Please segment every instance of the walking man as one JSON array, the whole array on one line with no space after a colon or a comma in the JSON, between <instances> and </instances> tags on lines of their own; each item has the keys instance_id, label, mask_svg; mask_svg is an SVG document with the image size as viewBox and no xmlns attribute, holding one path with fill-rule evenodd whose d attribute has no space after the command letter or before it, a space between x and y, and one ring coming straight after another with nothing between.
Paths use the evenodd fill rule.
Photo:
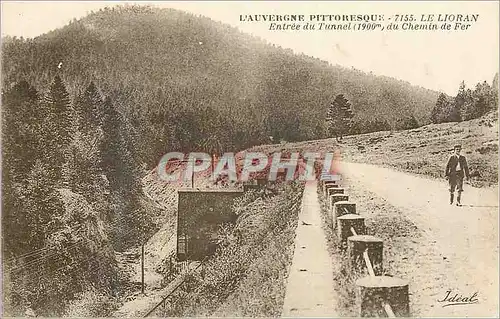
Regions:
<instances>
[{"instance_id":1,"label":"walking man","mask_svg":"<svg viewBox=\"0 0 500 319\"><path fill-rule=\"evenodd\" d=\"M460 155L461 145L454 145L454 153L450 157L448 161L446 166L445 175L449 182L450 200L450 205L453 204L455 188L457 189L457 201L456 205L459 206L461 205L461 194L463 191L463 181L464 175L468 181L469 177L469 171L466 159L464 155Z\"/></svg>"}]
</instances>

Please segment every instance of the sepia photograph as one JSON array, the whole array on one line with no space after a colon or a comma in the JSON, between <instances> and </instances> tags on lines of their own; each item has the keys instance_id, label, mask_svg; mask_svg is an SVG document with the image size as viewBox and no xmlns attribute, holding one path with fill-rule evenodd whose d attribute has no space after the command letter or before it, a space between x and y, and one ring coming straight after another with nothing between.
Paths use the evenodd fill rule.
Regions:
<instances>
[{"instance_id":1,"label":"sepia photograph","mask_svg":"<svg viewBox=\"0 0 500 319\"><path fill-rule=\"evenodd\" d=\"M1 317L6 318L43 317L68 318L222 317L233 318L348 318L371 317L440 318L499 318L499 135L498 131L499 1L1 1Z\"/></svg>"}]
</instances>

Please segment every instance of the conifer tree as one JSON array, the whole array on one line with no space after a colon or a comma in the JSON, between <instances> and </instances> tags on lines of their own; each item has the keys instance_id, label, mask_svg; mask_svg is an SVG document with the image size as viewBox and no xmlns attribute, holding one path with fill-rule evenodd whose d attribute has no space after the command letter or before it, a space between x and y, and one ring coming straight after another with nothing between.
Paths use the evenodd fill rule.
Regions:
<instances>
[{"instance_id":1,"label":"conifer tree","mask_svg":"<svg viewBox=\"0 0 500 319\"><path fill-rule=\"evenodd\" d=\"M50 112L51 119L54 123L56 134L56 142L58 146L63 148L68 146L72 139L73 127L73 115L71 103L69 96L64 84L58 74L56 75L47 95L45 96L44 100Z\"/></svg>"},{"instance_id":2,"label":"conifer tree","mask_svg":"<svg viewBox=\"0 0 500 319\"><path fill-rule=\"evenodd\" d=\"M464 81L462 81L459 86L459 89L457 94L454 100L454 108L456 109L451 111L453 112L450 112L450 116L448 120L453 122L462 120L462 115L464 112L465 105L467 102L466 89Z\"/></svg>"},{"instance_id":3,"label":"conifer tree","mask_svg":"<svg viewBox=\"0 0 500 319\"><path fill-rule=\"evenodd\" d=\"M44 149L39 140L39 129L42 123L40 116L38 95L35 89L24 80L19 82L2 95L2 196L2 224L5 241L3 245L5 256L14 256L22 253L28 248L25 236L29 233L28 227L32 222L26 214L23 204L26 200L19 200L26 197L23 191L30 181L29 177L37 159L42 157L41 149Z\"/></svg>"},{"instance_id":4,"label":"conifer tree","mask_svg":"<svg viewBox=\"0 0 500 319\"><path fill-rule=\"evenodd\" d=\"M494 78L492 82L492 89L493 105L492 109L497 109L498 107L498 93L499 87L498 76L498 72L497 72L494 77Z\"/></svg>"},{"instance_id":5,"label":"conifer tree","mask_svg":"<svg viewBox=\"0 0 500 319\"><path fill-rule=\"evenodd\" d=\"M75 191L85 196L90 202L104 190L99 186L103 183L101 176L102 172L100 163L101 159L100 153L101 149L101 141L103 137L102 124L103 101L95 85L92 81L89 86L78 96L75 105L75 112L78 129L74 137L70 152L71 162L71 188Z\"/></svg>"},{"instance_id":6,"label":"conifer tree","mask_svg":"<svg viewBox=\"0 0 500 319\"><path fill-rule=\"evenodd\" d=\"M344 135L349 134L353 126L353 114L352 110L351 105L347 99L346 99L342 93L336 96L335 100L331 103L327 113L327 121L329 124L329 129L330 133L336 136L337 141L341 141Z\"/></svg>"},{"instance_id":7,"label":"conifer tree","mask_svg":"<svg viewBox=\"0 0 500 319\"><path fill-rule=\"evenodd\" d=\"M73 110L70 101L69 95L59 75L56 75L53 82L50 87L49 91L44 98L43 103L44 110L47 115L42 132L43 143L46 149L45 158L50 167L54 180L60 181L64 184L68 183L69 176L68 168L69 152L70 144L72 140L74 131Z\"/></svg>"},{"instance_id":8,"label":"conifer tree","mask_svg":"<svg viewBox=\"0 0 500 319\"><path fill-rule=\"evenodd\" d=\"M2 121L3 119L2 139L3 159L4 169L9 169L19 175L20 180L28 173L35 160L40 157L39 128L40 128L42 119L39 108L39 98L36 90L23 80L19 82L11 89L2 95Z\"/></svg>"},{"instance_id":9,"label":"conifer tree","mask_svg":"<svg viewBox=\"0 0 500 319\"><path fill-rule=\"evenodd\" d=\"M100 145L101 162L100 162L102 171L107 175L115 175L117 170L116 165L116 160L120 153L120 133L119 128L120 122L120 115L115 108L108 96L103 103L103 109L104 111L102 119L102 124L103 136Z\"/></svg>"},{"instance_id":10,"label":"conifer tree","mask_svg":"<svg viewBox=\"0 0 500 319\"><path fill-rule=\"evenodd\" d=\"M91 82L83 93L79 96L75 105L75 110L78 117L78 127L80 131L84 132L95 131L102 123L103 112L102 99L100 94L95 86L94 82Z\"/></svg>"},{"instance_id":11,"label":"conifer tree","mask_svg":"<svg viewBox=\"0 0 500 319\"><path fill-rule=\"evenodd\" d=\"M460 110L457 106L457 100L460 105L464 105L465 98L466 94L464 89L463 93L457 98L450 100L446 94L442 93L439 95L435 106L431 112L431 119L433 123L453 122L457 122L461 121L461 117ZM462 97L464 98L462 101Z\"/></svg>"},{"instance_id":12,"label":"conifer tree","mask_svg":"<svg viewBox=\"0 0 500 319\"><path fill-rule=\"evenodd\" d=\"M435 105L431 112L431 121L434 123L442 123L444 120L444 113L446 108L448 104L448 100L446 94L442 93L440 93L438 97Z\"/></svg>"},{"instance_id":13,"label":"conifer tree","mask_svg":"<svg viewBox=\"0 0 500 319\"><path fill-rule=\"evenodd\" d=\"M104 100L104 113L102 125L103 132L103 136L101 144L101 167L103 172L109 181L110 189L111 205L114 208L109 217L113 225L111 231L112 240L115 248L121 250L129 244L135 242L144 236L144 225L148 223L142 210L140 203L141 186L137 170L137 164L132 153L133 149L132 140L125 130L126 124L109 97Z\"/></svg>"},{"instance_id":14,"label":"conifer tree","mask_svg":"<svg viewBox=\"0 0 500 319\"><path fill-rule=\"evenodd\" d=\"M463 102L460 112L460 116L462 120L469 120L477 117L477 112L476 105L474 102L473 93L470 89L466 89L462 94L461 98Z\"/></svg>"},{"instance_id":15,"label":"conifer tree","mask_svg":"<svg viewBox=\"0 0 500 319\"><path fill-rule=\"evenodd\" d=\"M473 93L471 93L471 100L473 94L474 102L474 112L471 118L476 118L481 116L485 114L490 110L494 108L495 104L495 100L493 94L492 89L486 81L482 83L478 83Z\"/></svg>"}]
</instances>

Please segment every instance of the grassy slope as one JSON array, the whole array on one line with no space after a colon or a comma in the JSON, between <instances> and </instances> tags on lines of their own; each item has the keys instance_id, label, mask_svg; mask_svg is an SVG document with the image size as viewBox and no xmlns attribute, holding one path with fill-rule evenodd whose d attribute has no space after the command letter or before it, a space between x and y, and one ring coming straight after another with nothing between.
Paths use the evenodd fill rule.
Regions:
<instances>
[{"instance_id":1,"label":"grassy slope","mask_svg":"<svg viewBox=\"0 0 500 319\"><path fill-rule=\"evenodd\" d=\"M271 152L281 150L308 152L333 152L336 148L340 148L342 160L367 163L391 167L404 171L437 178L444 178L444 169L448 158L455 144L460 143L463 148L461 153L467 157L472 177L471 185L478 187L490 186L498 184L498 115L496 111L481 118L457 123L430 124L416 129L393 132L378 132L360 135L348 136L340 144L333 139L328 139L278 145L265 145L251 148L255 151Z\"/></svg>"},{"instance_id":2,"label":"grassy slope","mask_svg":"<svg viewBox=\"0 0 500 319\"><path fill-rule=\"evenodd\" d=\"M472 178L471 184L478 187L498 184L498 116L495 112L482 118L458 123L432 124L416 129L389 134L385 132L360 136L353 136L346 140L346 147L344 147L344 156L352 161L369 163L393 167L405 171L440 178L444 177L444 169L448 158L455 144L462 144L462 154L467 157ZM360 146L364 148L364 152L360 152Z\"/></svg>"},{"instance_id":3,"label":"grassy slope","mask_svg":"<svg viewBox=\"0 0 500 319\"><path fill-rule=\"evenodd\" d=\"M257 252L257 256L252 262L245 275L234 292L228 298L217 310L214 314L215 316L248 317L277 317L281 315L286 289L286 280L293 257L295 233L303 188L298 185L294 187L286 187L283 193L277 196L274 200L277 205L275 210L267 210L266 206L258 207L260 214L274 213L267 217L267 230L261 227L261 234L267 233L261 243L255 242L254 248Z\"/></svg>"}]
</instances>

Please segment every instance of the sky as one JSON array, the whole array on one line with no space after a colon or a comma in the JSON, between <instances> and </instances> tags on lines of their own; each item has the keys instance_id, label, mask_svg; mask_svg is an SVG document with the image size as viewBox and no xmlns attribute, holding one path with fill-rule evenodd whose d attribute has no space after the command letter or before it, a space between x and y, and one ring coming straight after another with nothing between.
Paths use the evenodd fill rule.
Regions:
<instances>
[{"instance_id":1,"label":"sky","mask_svg":"<svg viewBox=\"0 0 500 319\"><path fill-rule=\"evenodd\" d=\"M236 27L243 31L260 37L285 48L291 48L294 52L307 54L349 68L355 68L366 72L398 78L423 87L455 95L462 80L467 86L473 88L476 83L487 80L490 84L499 67L499 1L473 1L432 1L383 2L369 1L352 2L328 1L309 2L261 1L206 1L189 2L159 1L151 2L141 1L140 3L161 7L169 7L203 15ZM306 31L270 31L268 23L240 21L240 16L249 14L303 14L307 17L311 14L383 14L386 18L398 14L414 14L417 18L422 14L479 14L479 19L466 31ZM74 18L82 18L92 10L96 11L103 7L117 5L120 1L102 2L65 2L61 1L53 2L32 1L26 2L2 1L1 35L34 37L65 25Z\"/></svg>"}]
</instances>

